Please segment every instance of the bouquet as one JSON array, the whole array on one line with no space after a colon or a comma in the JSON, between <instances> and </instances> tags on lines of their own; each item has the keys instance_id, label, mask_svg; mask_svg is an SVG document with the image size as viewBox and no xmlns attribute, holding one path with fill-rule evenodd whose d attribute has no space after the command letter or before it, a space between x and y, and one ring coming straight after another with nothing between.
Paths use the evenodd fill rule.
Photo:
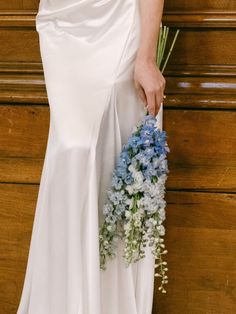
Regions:
<instances>
[{"instance_id":1,"label":"bouquet","mask_svg":"<svg viewBox=\"0 0 236 314\"><path fill-rule=\"evenodd\" d=\"M106 269L106 263L108 258L114 258L119 238L124 241L124 260L127 266L131 263L139 260L145 257L145 247L149 246L156 260L155 267L156 271L155 276L161 277L161 284L159 288L162 292L166 292L163 285L168 282L166 273L167 269L167 262L163 260L163 255L167 253L164 242L165 228L163 224L165 217L165 210L166 202L164 198L165 194L165 184L169 170L167 160L167 153L170 151L166 140L166 132L161 130L157 126L157 119L152 115L147 112L140 124L134 127L127 143L123 147L115 167L112 174L112 182L111 187L107 192L108 199L103 209L104 220L99 232L100 256L100 265L101 269ZM157 63L160 68L162 63L169 29L161 26L158 44L157 57ZM166 60L162 68L163 73L179 31L177 31Z\"/></svg>"}]
</instances>

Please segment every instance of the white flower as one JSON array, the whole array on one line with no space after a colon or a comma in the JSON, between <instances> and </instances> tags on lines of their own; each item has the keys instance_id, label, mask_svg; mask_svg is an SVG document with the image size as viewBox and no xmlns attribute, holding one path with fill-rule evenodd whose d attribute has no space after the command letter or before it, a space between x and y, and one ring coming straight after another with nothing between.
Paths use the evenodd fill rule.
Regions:
<instances>
[{"instance_id":1,"label":"white flower","mask_svg":"<svg viewBox=\"0 0 236 314\"><path fill-rule=\"evenodd\" d=\"M115 225L113 224L114 225L109 225L107 226L107 230L111 232L115 230Z\"/></svg>"},{"instance_id":2,"label":"white flower","mask_svg":"<svg viewBox=\"0 0 236 314\"><path fill-rule=\"evenodd\" d=\"M133 176L135 181L140 184L143 184L144 179L143 175L141 171L138 171L134 173Z\"/></svg>"},{"instance_id":3,"label":"white flower","mask_svg":"<svg viewBox=\"0 0 236 314\"><path fill-rule=\"evenodd\" d=\"M127 207L131 208L133 204L133 199L128 197L126 198L125 199L123 203L127 209Z\"/></svg>"},{"instance_id":4,"label":"white flower","mask_svg":"<svg viewBox=\"0 0 236 314\"><path fill-rule=\"evenodd\" d=\"M134 189L133 185L127 185L125 189L127 190L130 195L134 194Z\"/></svg>"},{"instance_id":5,"label":"white flower","mask_svg":"<svg viewBox=\"0 0 236 314\"><path fill-rule=\"evenodd\" d=\"M125 211L125 216L126 218L130 218L131 216L131 212L128 210Z\"/></svg>"},{"instance_id":6,"label":"white flower","mask_svg":"<svg viewBox=\"0 0 236 314\"><path fill-rule=\"evenodd\" d=\"M166 214L164 208L160 208L158 214L159 212L159 216L162 221L165 220L166 216Z\"/></svg>"},{"instance_id":7,"label":"white flower","mask_svg":"<svg viewBox=\"0 0 236 314\"><path fill-rule=\"evenodd\" d=\"M160 236L164 236L165 234L165 227L162 225L158 226L157 228L159 232Z\"/></svg>"},{"instance_id":8,"label":"white flower","mask_svg":"<svg viewBox=\"0 0 236 314\"><path fill-rule=\"evenodd\" d=\"M128 169L131 173L135 173L136 171L135 167L132 165L134 164L130 164L128 168Z\"/></svg>"}]
</instances>

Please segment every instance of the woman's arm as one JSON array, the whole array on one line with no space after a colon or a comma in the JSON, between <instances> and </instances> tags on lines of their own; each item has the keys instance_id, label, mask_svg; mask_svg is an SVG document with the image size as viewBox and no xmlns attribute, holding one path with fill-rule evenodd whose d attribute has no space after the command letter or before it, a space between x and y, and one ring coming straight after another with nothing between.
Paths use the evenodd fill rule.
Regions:
<instances>
[{"instance_id":1,"label":"woman's arm","mask_svg":"<svg viewBox=\"0 0 236 314\"><path fill-rule=\"evenodd\" d=\"M134 80L135 87L141 99L148 108L149 113L153 115L157 115L164 96L165 80L156 63L156 53L157 43L163 11L164 0L139 0L140 4L141 24L141 32L140 43L135 61Z\"/></svg>"}]
</instances>

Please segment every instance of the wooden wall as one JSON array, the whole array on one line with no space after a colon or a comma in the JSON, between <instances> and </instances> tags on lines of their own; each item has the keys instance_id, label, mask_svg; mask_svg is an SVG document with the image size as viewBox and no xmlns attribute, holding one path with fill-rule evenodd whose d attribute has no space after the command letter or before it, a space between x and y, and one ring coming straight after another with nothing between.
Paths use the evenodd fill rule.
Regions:
<instances>
[{"instance_id":1,"label":"wooden wall","mask_svg":"<svg viewBox=\"0 0 236 314\"><path fill-rule=\"evenodd\" d=\"M236 2L231 0L165 0L164 23L174 28L178 27L182 30L165 74L167 78L167 98L165 103L164 126L167 132L171 151L169 158L170 173L167 183L167 196L166 243L168 251L169 282L167 288L167 294L161 295L156 289L152 314L236 314L236 163ZM49 123L49 112L38 43L38 36L35 30L35 17L38 7L38 0L0 0L0 191L0 314L12 314L16 312L22 288L29 246L38 188L46 146Z\"/></svg>"},{"instance_id":2,"label":"wooden wall","mask_svg":"<svg viewBox=\"0 0 236 314\"><path fill-rule=\"evenodd\" d=\"M155 295L153 313L168 314L231 314L236 313L236 194L236 40L236 2L224 0L165 0L165 8L164 23L174 28L180 28L181 32L175 50L165 74L168 80L167 88L168 96L165 105L165 113L164 126L168 133L171 152L169 156L170 168L167 197L168 204L166 225L167 229L166 239L168 251L169 279L167 295L162 296L156 290Z\"/></svg>"}]
</instances>

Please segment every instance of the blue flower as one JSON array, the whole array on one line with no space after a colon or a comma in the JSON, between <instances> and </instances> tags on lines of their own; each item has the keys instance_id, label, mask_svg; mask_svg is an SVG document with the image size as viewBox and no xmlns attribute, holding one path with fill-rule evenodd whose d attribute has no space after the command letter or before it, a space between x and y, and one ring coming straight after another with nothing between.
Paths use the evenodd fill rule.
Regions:
<instances>
[{"instance_id":1,"label":"blue flower","mask_svg":"<svg viewBox=\"0 0 236 314\"><path fill-rule=\"evenodd\" d=\"M139 136L135 135L131 135L128 140L128 144L130 148L135 149L136 149L142 145L143 143L143 139Z\"/></svg>"},{"instance_id":2,"label":"blue flower","mask_svg":"<svg viewBox=\"0 0 236 314\"><path fill-rule=\"evenodd\" d=\"M146 155L144 151L140 151L136 156L136 159L139 160L140 163L145 166L148 165L149 161L149 159Z\"/></svg>"},{"instance_id":3,"label":"blue flower","mask_svg":"<svg viewBox=\"0 0 236 314\"><path fill-rule=\"evenodd\" d=\"M120 204L116 206L115 213L118 217L119 216L123 213L124 213L126 208L124 204Z\"/></svg>"},{"instance_id":4,"label":"blue flower","mask_svg":"<svg viewBox=\"0 0 236 314\"><path fill-rule=\"evenodd\" d=\"M151 158L155 156L155 149L152 147L148 147L150 148L146 148L144 152L145 156L150 160Z\"/></svg>"},{"instance_id":5,"label":"blue flower","mask_svg":"<svg viewBox=\"0 0 236 314\"><path fill-rule=\"evenodd\" d=\"M113 206L112 205L108 203L109 204L105 204L103 208L103 213L106 215L110 214L112 212L113 208Z\"/></svg>"},{"instance_id":6,"label":"blue flower","mask_svg":"<svg viewBox=\"0 0 236 314\"><path fill-rule=\"evenodd\" d=\"M141 137L144 136L151 136L153 135L154 127L149 125L146 125L144 124L141 129L140 133Z\"/></svg>"},{"instance_id":7,"label":"blue flower","mask_svg":"<svg viewBox=\"0 0 236 314\"><path fill-rule=\"evenodd\" d=\"M165 155L166 153L166 149L165 142L155 142L154 150L155 150L156 155L160 156L161 155Z\"/></svg>"},{"instance_id":8,"label":"blue flower","mask_svg":"<svg viewBox=\"0 0 236 314\"><path fill-rule=\"evenodd\" d=\"M148 136L143 136L142 139L142 144L144 148L152 146L154 142L153 138Z\"/></svg>"},{"instance_id":9,"label":"blue flower","mask_svg":"<svg viewBox=\"0 0 236 314\"><path fill-rule=\"evenodd\" d=\"M165 159L161 161L160 167L160 171L162 171L162 173L167 173L168 171L168 164L166 159Z\"/></svg>"},{"instance_id":10,"label":"blue flower","mask_svg":"<svg viewBox=\"0 0 236 314\"><path fill-rule=\"evenodd\" d=\"M152 164L154 168L158 168L160 164L160 159L155 156L152 160Z\"/></svg>"},{"instance_id":11,"label":"blue flower","mask_svg":"<svg viewBox=\"0 0 236 314\"><path fill-rule=\"evenodd\" d=\"M125 183L128 185L133 183L134 181L134 179L131 173L127 173L126 177L124 179Z\"/></svg>"},{"instance_id":12,"label":"blue flower","mask_svg":"<svg viewBox=\"0 0 236 314\"><path fill-rule=\"evenodd\" d=\"M151 178L152 176L156 176L157 174L157 170L151 165L153 164L149 164L148 166L144 171L144 177L147 178Z\"/></svg>"},{"instance_id":13,"label":"blue flower","mask_svg":"<svg viewBox=\"0 0 236 314\"><path fill-rule=\"evenodd\" d=\"M145 116L143 120L144 125L153 126L155 125L157 121L155 117L152 115L149 114Z\"/></svg>"},{"instance_id":14,"label":"blue flower","mask_svg":"<svg viewBox=\"0 0 236 314\"><path fill-rule=\"evenodd\" d=\"M120 190L123 184L123 183L122 179L115 175L113 175L112 180L112 185L116 190Z\"/></svg>"},{"instance_id":15,"label":"blue flower","mask_svg":"<svg viewBox=\"0 0 236 314\"><path fill-rule=\"evenodd\" d=\"M121 192L119 191L110 191L109 189L108 194L108 196L111 202L115 205L117 205L122 202L123 194L121 190Z\"/></svg>"},{"instance_id":16,"label":"blue flower","mask_svg":"<svg viewBox=\"0 0 236 314\"><path fill-rule=\"evenodd\" d=\"M123 150L120 155L119 157L119 161L120 159L124 164L128 165L126 164L130 164L131 160L127 150Z\"/></svg>"},{"instance_id":17,"label":"blue flower","mask_svg":"<svg viewBox=\"0 0 236 314\"><path fill-rule=\"evenodd\" d=\"M117 163L117 167L126 167L127 165L127 163L125 159L123 158L119 158Z\"/></svg>"},{"instance_id":18,"label":"blue flower","mask_svg":"<svg viewBox=\"0 0 236 314\"><path fill-rule=\"evenodd\" d=\"M115 171L116 176L118 176L120 178L124 179L126 177L127 169L126 167L117 166L117 167Z\"/></svg>"}]
</instances>

